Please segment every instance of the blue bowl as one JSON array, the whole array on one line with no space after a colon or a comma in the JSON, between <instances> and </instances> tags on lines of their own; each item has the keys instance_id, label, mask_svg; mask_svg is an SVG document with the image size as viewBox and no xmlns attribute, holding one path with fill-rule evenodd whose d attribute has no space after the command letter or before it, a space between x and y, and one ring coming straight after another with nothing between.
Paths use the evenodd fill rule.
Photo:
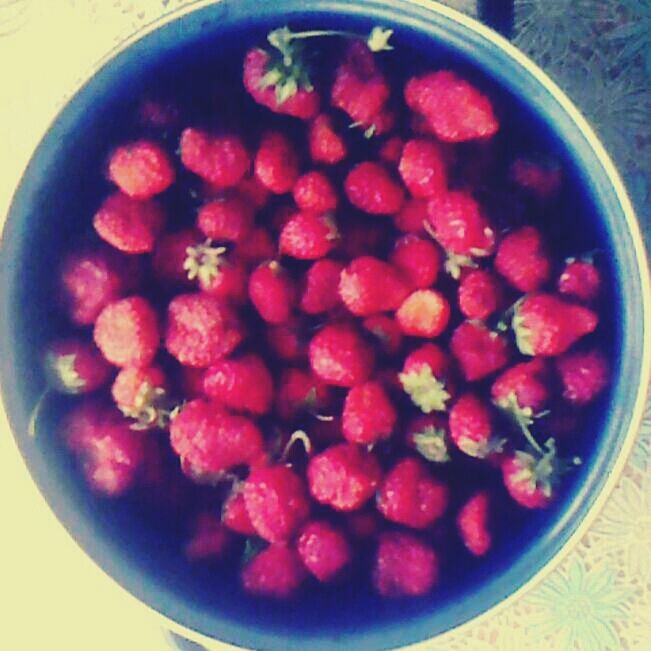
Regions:
<instances>
[{"instance_id":1,"label":"blue bowl","mask_svg":"<svg viewBox=\"0 0 651 651\"><path fill-rule=\"evenodd\" d=\"M85 551L123 587L163 617L170 626L197 640L215 639L257 649L385 649L410 644L452 629L497 605L542 574L580 534L615 480L639 424L650 367L650 319L648 272L639 230L620 180L594 134L564 95L526 58L496 34L460 14L433 3L402 0L277 0L222 0L216 3L197 2L145 29L108 58L63 108L36 150L14 198L2 240L0 288L0 376L5 407L24 460L48 504ZM38 352L60 324L52 304L49 278L62 249L88 219L108 187L100 180L100 164L112 144L123 136L126 118L140 89L190 80L217 59L240 56L246 45L261 41L266 30L288 23L294 26L344 27L364 32L377 23L394 29L399 66L453 66L483 80L497 101L516 148L540 148L561 158L570 178L565 210L550 231L556 249L572 251L574 245L603 250L610 282L606 290L609 309L601 329L612 354L614 380L608 395L591 411L586 427L584 462L551 510L513 519L498 539L489 563L451 563L447 578L430 598L386 603L361 587L309 595L291 607L248 599L237 590L233 568L210 574L189 567L179 553L180 536L138 516L128 501L105 501L89 494L57 439L55 414L47 414L36 441L27 437L27 422L43 383Z\"/></svg>"}]
</instances>

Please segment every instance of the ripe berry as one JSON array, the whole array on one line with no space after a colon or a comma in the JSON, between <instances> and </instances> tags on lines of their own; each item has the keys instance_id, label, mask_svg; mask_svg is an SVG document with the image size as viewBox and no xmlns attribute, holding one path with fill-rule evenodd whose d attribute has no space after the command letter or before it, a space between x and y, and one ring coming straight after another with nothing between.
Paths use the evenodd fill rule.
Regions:
<instances>
[{"instance_id":1,"label":"ripe berry","mask_svg":"<svg viewBox=\"0 0 651 651\"><path fill-rule=\"evenodd\" d=\"M320 114L310 124L308 135L309 148L311 157L314 162L328 164L335 164L343 160L347 154L347 148L345 142L341 137L334 129L331 118L326 114Z\"/></svg>"},{"instance_id":2,"label":"ripe berry","mask_svg":"<svg viewBox=\"0 0 651 651\"><path fill-rule=\"evenodd\" d=\"M111 394L116 405L124 415L135 420L134 429L147 429L151 427L166 428L169 418L169 406L166 402L166 395L169 388L166 376L157 365L143 368L129 367L121 369L115 379L111 389Z\"/></svg>"},{"instance_id":3,"label":"ripe berry","mask_svg":"<svg viewBox=\"0 0 651 651\"><path fill-rule=\"evenodd\" d=\"M507 340L499 334L489 329L480 322L465 321L454 330L450 343L450 348L460 367L464 377L468 381L475 381L483 378L497 371L508 363L510 356L510 352Z\"/></svg>"},{"instance_id":4,"label":"ripe berry","mask_svg":"<svg viewBox=\"0 0 651 651\"><path fill-rule=\"evenodd\" d=\"M474 394L466 393L458 399L451 409L449 420L449 427L451 439L460 450L469 456L483 459L501 448L501 443L493 438L492 414L488 405Z\"/></svg>"},{"instance_id":5,"label":"ripe berry","mask_svg":"<svg viewBox=\"0 0 651 651\"><path fill-rule=\"evenodd\" d=\"M162 284L187 285L192 284L188 277L188 272L184 265L188 256L187 250L200 244L202 238L201 233L192 228L174 232L162 234L157 240L152 253L151 262L153 272L157 281Z\"/></svg>"},{"instance_id":6,"label":"ripe berry","mask_svg":"<svg viewBox=\"0 0 651 651\"><path fill-rule=\"evenodd\" d=\"M501 468L505 486L511 497L522 506L530 509L545 508L552 502L554 495L554 488L558 474L552 449L549 453L539 457L526 452L516 451L502 461Z\"/></svg>"},{"instance_id":7,"label":"ripe berry","mask_svg":"<svg viewBox=\"0 0 651 651\"><path fill-rule=\"evenodd\" d=\"M438 145L432 140L420 138L410 140L404 145L398 169L404 183L413 197L418 198L429 198L446 190L447 184L445 162Z\"/></svg>"},{"instance_id":8,"label":"ripe berry","mask_svg":"<svg viewBox=\"0 0 651 651\"><path fill-rule=\"evenodd\" d=\"M339 511L354 511L363 506L374 494L381 480L382 473L378 462L373 454L352 443L341 443L328 448L310 460L307 470L307 476L310 493L317 502L328 505Z\"/></svg>"},{"instance_id":9,"label":"ripe berry","mask_svg":"<svg viewBox=\"0 0 651 651\"><path fill-rule=\"evenodd\" d=\"M389 259L390 263L401 272L403 276L414 289L425 289L433 285L438 275L441 264L439 249L430 241L413 234L409 234L397 239L391 252Z\"/></svg>"},{"instance_id":10,"label":"ripe berry","mask_svg":"<svg viewBox=\"0 0 651 651\"><path fill-rule=\"evenodd\" d=\"M365 318L362 324L364 328L378 339L381 347L384 352L389 355L393 355L397 354L402 346L403 340L402 332L400 327L394 319L386 315L380 314Z\"/></svg>"},{"instance_id":11,"label":"ripe berry","mask_svg":"<svg viewBox=\"0 0 651 651\"><path fill-rule=\"evenodd\" d=\"M326 408L330 395L328 387L312 374L301 369L289 367L284 369L278 382L275 406L276 412L281 419L290 420L304 412L319 414Z\"/></svg>"},{"instance_id":12,"label":"ripe berry","mask_svg":"<svg viewBox=\"0 0 651 651\"><path fill-rule=\"evenodd\" d=\"M479 491L472 496L463 506L457 515L456 522L459 533L466 548L475 556L483 556L489 551L492 545L492 539L491 534L488 528L488 521L490 500L487 492L483 491Z\"/></svg>"},{"instance_id":13,"label":"ripe berry","mask_svg":"<svg viewBox=\"0 0 651 651\"><path fill-rule=\"evenodd\" d=\"M428 202L423 199L417 199L409 198L404 203L401 209L393 218L395 227L402 232L419 234L424 232L424 225L428 220Z\"/></svg>"},{"instance_id":14,"label":"ripe berry","mask_svg":"<svg viewBox=\"0 0 651 651\"><path fill-rule=\"evenodd\" d=\"M392 215L399 212L404 202L404 191L381 164L373 162L363 162L357 164L348 174L344 182L344 188L349 201L357 208L372 215Z\"/></svg>"},{"instance_id":15,"label":"ripe berry","mask_svg":"<svg viewBox=\"0 0 651 651\"><path fill-rule=\"evenodd\" d=\"M448 490L446 486L431 477L424 462L416 458L406 458L395 464L385 476L377 494L377 508L384 517L393 522L418 529L423 529L428 527L441 517L447 508L448 500Z\"/></svg>"},{"instance_id":16,"label":"ripe berry","mask_svg":"<svg viewBox=\"0 0 651 651\"><path fill-rule=\"evenodd\" d=\"M326 521L320 520L312 520L305 525L301 531L297 543L297 550L306 568L321 582L329 582L336 578L351 561L352 551L347 539L341 531Z\"/></svg>"},{"instance_id":17,"label":"ripe berry","mask_svg":"<svg viewBox=\"0 0 651 651\"><path fill-rule=\"evenodd\" d=\"M491 391L492 400L497 406L518 418L529 418L543 410L546 406L550 396L550 385L547 366L544 359L537 358L531 361L519 363L503 371L492 384Z\"/></svg>"},{"instance_id":18,"label":"ripe berry","mask_svg":"<svg viewBox=\"0 0 651 651\"><path fill-rule=\"evenodd\" d=\"M524 226L507 234L498 246L494 264L495 269L514 287L523 292L530 292L538 290L549 280L551 273L551 260L544 246L540 232L532 226Z\"/></svg>"},{"instance_id":19,"label":"ripe berry","mask_svg":"<svg viewBox=\"0 0 651 651\"><path fill-rule=\"evenodd\" d=\"M410 397L413 403L428 415L433 411L445 411L447 402L451 398L452 389L449 381L450 365L447 355L436 345L432 343L427 343L415 350L406 357L399 379L404 390Z\"/></svg>"},{"instance_id":20,"label":"ripe berry","mask_svg":"<svg viewBox=\"0 0 651 651\"><path fill-rule=\"evenodd\" d=\"M338 197L335 189L332 183L326 175L322 172L314 170L306 173L299 177L296 182L293 189L293 197L296 204L301 210L322 213L335 210L338 205Z\"/></svg>"},{"instance_id":21,"label":"ripe berry","mask_svg":"<svg viewBox=\"0 0 651 651\"><path fill-rule=\"evenodd\" d=\"M307 576L307 573L298 553L292 547L282 544L272 544L255 556L241 571L241 580L243 589L250 594L258 596L280 599L286 599L291 597L296 593Z\"/></svg>"},{"instance_id":22,"label":"ripe berry","mask_svg":"<svg viewBox=\"0 0 651 651\"><path fill-rule=\"evenodd\" d=\"M324 257L333 249L339 238L339 234L335 220L331 215L312 212L303 211L293 214L282 229L279 239L279 249L281 253L301 260L312 260Z\"/></svg>"},{"instance_id":23,"label":"ripe berry","mask_svg":"<svg viewBox=\"0 0 651 651\"><path fill-rule=\"evenodd\" d=\"M370 376L373 366L373 354L371 349L355 328L346 324L330 324L321 329L311 340L309 346L309 357L312 370L325 383L343 387L351 387L364 381Z\"/></svg>"},{"instance_id":24,"label":"ripe berry","mask_svg":"<svg viewBox=\"0 0 651 651\"><path fill-rule=\"evenodd\" d=\"M197 217L197 227L206 237L216 241L241 242L247 237L254 225L254 211L252 205L240 195L233 193L225 194L201 207Z\"/></svg>"},{"instance_id":25,"label":"ripe berry","mask_svg":"<svg viewBox=\"0 0 651 651\"><path fill-rule=\"evenodd\" d=\"M458 299L460 311L469 320L485 320L499 309L503 301L503 291L499 281L492 272L482 269L472 269L462 275L458 290Z\"/></svg>"},{"instance_id":26,"label":"ripe berry","mask_svg":"<svg viewBox=\"0 0 651 651\"><path fill-rule=\"evenodd\" d=\"M563 388L563 398L572 404L583 405L590 403L604 390L608 383L609 377L609 365L605 356L598 350L569 352L555 360L556 366Z\"/></svg>"},{"instance_id":27,"label":"ripe berry","mask_svg":"<svg viewBox=\"0 0 651 651\"><path fill-rule=\"evenodd\" d=\"M396 313L396 319L405 335L430 338L439 336L446 329L450 316L450 306L444 296L436 290L428 289L420 289L409 295L400 306Z\"/></svg>"},{"instance_id":28,"label":"ripe berry","mask_svg":"<svg viewBox=\"0 0 651 651\"><path fill-rule=\"evenodd\" d=\"M112 369L92 342L79 338L56 339L47 346L44 357L44 364L49 386L62 393L77 395L93 392L107 383L112 373Z\"/></svg>"},{"instance_id":29,"label":"ripe berry","mask_svg":"<svg viewBox=\"0 0 651 651\"><path fill-rule=\"evenodd\" d=\"M188 559L194 561L200 561L210 559L217 559L223 557L229 547L231 540L231 536L218 517L209 511L205 511L199 513L195 520L192 535L185 547L185 554Z\"/></svg>"},{"instance_id":30,"label":"ripe berry","mask_svg":"<svg viewBox=\"0 0 651 651\"><path fill-rule=\"evenodd\" d=\"M601 284L601 276L599 271L593 262L572 259L568 259L559 277L557 286L560 294L586 302L594 301L599 295Z\"/></svg>"},{"instance_id":31,"label":"ripe berry","mask_svg":"<svg viewBox=\"0 0 651 651\"><path fill-rule=\"evenodd\" d=\"M279 324L289 321L296 298L296 289L291 279L285 270L275 261L261 263L250 275L248 288L249 298L260 315L266 322L273 324Z\"/></svg>"},{"instance_id":32,"label":"ripe berry","mask_svg":"<svg viewBox=\"0 0 651 651\"><path fill-rule=\"evenodd\" d=\"M222 506L222 511L221 520L228 529L245 536L253 536L257 534L248 514L242 489L242 484L232 489Z\"/></svg>"},{"instance_id":33,"label":"ripe berry","mask_svg":"<svg viewBox=\"0 0 651 651\"><path fill-rule=\"evenodd\" d=\"M330 311L340 304L340 298L338 292L338 286L341 273L343 269L343 264L337 261L328 259L321 259L314 262L306 272L300 300L300 309L307 314L319 314Z\"/></svg>"},{"instance_id":34,"label":"ripe berry","mask_svg":"<svg viewBox=\"0 0 651 651\"><path fill-rule=\"evenodd\" d=\"M377 382L369 381L350 388L346 397L343 410L342 421L342 430L345 438L350 442L362 444L370 444L391 437L397 418L396 410L381 384Z\"/></svg>"},{"instance_id":35,"label":"ripe berry","mask_svg":"<svg viewBox=\"0 0 651 651\"><path fill-rule=\"evenodd\" d=\"M216 247L205 243L188 248L188 255L185 264L189 276L197 278L200 290L222 301L239 304L246 302L248 295L247 283L248 279L248 271L245 264L233 254L224 254L224 247Z\"/></svg>"},{"instance_id":36,"label":"ripe berry","mask_svg":"<svg viewBox=\"0 0 651 651\"><path fill-rule=\"evenodd\" d=\"M279 131L268 131L263 136L254 161L254 169L255 175L262 184L274 194L283 194L291 191L299 175L299 165L298 156L294 147L287 137Z\"/></svg>"}]
</instances>

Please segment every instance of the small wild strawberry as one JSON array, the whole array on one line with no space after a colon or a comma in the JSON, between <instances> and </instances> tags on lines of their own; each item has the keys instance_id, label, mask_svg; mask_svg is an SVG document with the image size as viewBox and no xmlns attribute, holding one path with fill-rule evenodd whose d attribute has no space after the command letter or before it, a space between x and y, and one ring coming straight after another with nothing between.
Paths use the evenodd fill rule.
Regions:
<instances>
[{"instance_id":1,"label":"small wild strawberry","mask_svg":"<svg viewBox=\"0 0 651 651\"><path fill-rule=\"evenodd\" d=\"M434 140L420 138L410 140L404 145L398 169L404 183L413 197L418 198L427 198L446 190L447 184L445 163L439 147Z\"/></svg>"},{"instance_id":2,"label":"small wild strawberry","mask_svg":"<svg viewBox=\"0 0 651 651\"><path fill-rule=\"evenodd\" d=\"M324 257L333 249L339 238L339 233L334 218L328 214L319 214L309 211L302 211L292 215L282 229L279 239L279 249L282 254L302 260L312 260Z\"/></svg>"},{"instance_id":3,"label":"small wild strawberry","mask_svg":"<svg viewBox=\"0 0 651 651\"><path fill-rule=\"evenodd\" d=\"M374 162L363 162L357 164L348 174L344 183L344 188L349 201L357 208L371 215L392 215L399 212L404 202L404 191L381 164Z\"/></svg>"},{"instance_id":4,"label":"small wild strawberry","mask_svg":"<svg viewBox=\"0 0 651 651\"><path fill-rule=\"evenodd\" d=\"M320 582L329 582L336 578L351 561L352 550L346 537L340 530L324 520L312 520L303 527L298 537L297 544L297 549L303 563L310 573L314 575Z\"/></svg>"},{"instance_id":5,"label":"small wild strawberry","mask_svg":"<svg viewBox=\"0 0 651 651\"><path fill-rule=\"evenodd\" d=\"M475 381L490 375L507 364L510 357L510 352L507 340L500 334L489 329L480 322L464 321L454 330L450 343L451 352L456 359L466 380Z\"/></svg>"},{"instance_id":6,"label":"small wild strawberry","mask_svg":"<svg viewBox=\"0 0 651 651\"><path fill-rule=\"evenodd\" d=\"M449 429L447 420L442 414L428 414L414 417L408 424L406 430L406 445L417 452L429 462L443 463L450 460L448 449Z\"/></svg>"},{"instance_id":7,"label":"small wild strawberry","mask_svg":"<svg viewBox=\"0 0 651 651\"><path fill-rule=\"evenodd\" d=\"M338 289L339 279L344 266L341 262L324 258L314 262L306 272L300 300L300 309L307 314L319 314L330 311L340 304Z\"/></svg>"},{"instance_id":8,"label":"small wild strawberry","mask_svg":"<svg viewBox=\"0 0 651 651\"><path fill-rule=\"evenodd\" d=\"M488 524L490 501L487 491L479 491L472 496L463 506L457 515L456 522L459 533L466 548L475 556L483 556L489 551L492 545L492 539Z\"/></svg>"},{"instance_id":9,"label":"small wild strawberry","mask_svg":"<svg viewBox=\"0 0 651 651\"><path fill-rule=\"evenodd\" d=\"M343 160L347 154L347 148L344 140L334 129L330 116L326 114L319 114L310 124L308 136L310 155L314 162L328 164L335 164Z\"/></svg>"},{"instance_id":10,"label":"small wild strawberry","mask_svg":"<svg viewBox=\"0 0 651 651\"><path fill-rule=\"evenodd\" d=\"M257 534L248 514L242 489L242 483L234 487L224 501L222 507L221 522L230 530L245 536L253 536Z\"/></svg>"},{"instance_id":11,"label":"small wild strawberry","mask_svg":"<svg viewBox=\"0 0 651 651\"><path fill-rule=\"evenodd\" d=\"M467 319L474 320L485 320L497 311L503 303L503 289L498 279L489 271L482 269L473 269L461 275L461 279L458 289L458 301L460 310Z\"/></svg>"},{"instance_id":12,"label":"small wild strawberry","mask_svg":"<svg viewBox=\"0 0 651 651\"><path fill-rule=\"evenodd\" d=\"M439 252L435 244L414 234L408 234L396 240L389 257L390 263L403 274L414 289L425 289L430 287L434 284L441 266L441 260Z\"/></svg>"},{"instance_id":13,"label":"small wild strawberry","mask_svg":"<svg viewBox=\"0 0 651 651\"><path fill-rule=\"evenodd\" d=\"M601 284L601 275L594 263L587 260L577 260L572 258L568 258L562 271L559 277L557 286L560 294L586 302L594 301L599 295Z\"/></svg>"},{"instance_id":14,"label":"small wild strawberry","mask_svg":"<svg viewBox=\"0 0 651 651\"><path fill-rule=\"evenodd\" d=\"M167 395L169 388L166 376L158 366L151 366L146 368L129 367L121 369L115 379L111 389L111 394L116 405L125 416L134 420L133 429L148 429L153 427L164 428L168 425L170 414L171 405Z\"/></svg>"},{"instance_id":15,"label":"small wild strawberry","mask_svg":"<svg viewBox=\"0 0 651 651\"><path fill-rule=\"evenodd\" d=\"M248 593L256 596L280 599L292 598L308 575L298 553L291 547L284 544L272 544L253 557L241 570L241 581L243 589Z\"/></svg>"},{"instance_id":16,"label":"small wild strawberry","mask_svg":"<svg viewBox=\"0 0 651 651\"><path fill-rule=\"evenodd\" d=\"M316 170L304 174L297 179L293 189L293 197L296 204L301 210L322 213L335 210L338 205L338 197L335 189L332 183L324 173Z\"/></svg>"},{"instance_id":17,"label":"small wild strawberry","mask_svg":"<svg viewBox=\"0 0 651 651\"><path fill-rule=\"evenodd\" d=\"M396 320L405 335L429 338L438 337L446 328L450 317L450 306L444 296L436 290L430 289L421 289L412 293L405 299L396 312Z\"/></svg>"},{"instance_id":18,"label":"small wild strawberry","mask_svg":"<svg viewBox=\"0 0 651 651\"><path fill-rule=\"evenodd\" d=\"M409 198L404 203L401 209L392 217L396 228L402 232L420 234L425 232L424 225L428 218L428 202L423 199L417 199Z\"/></svg>"},{"instance_id":19,"label":"small wild strawberry","mask_svg":"<svg viewBox=\"0 0 651 651\"><path fill-rule=\"evenodd\" d=\"M490 407L474 394L466 393L458 399L451 409L449 420L450 438L461 451L470 456L483 459L495 452L500 451L503 442L496 439L493 435L492 417Z\"/></svg>"},{"instance_id":20,"label":"small wild strawberry","mask_svg":"<svg viewBox=\"0 0 651 651\"><path fill-rule=\"evenodd\" d=\"M548 368L543 358L537 358L529 362L522 362L507 369L498 376L491 387L491 394L493 402L499 407L514 417L520 422L527 422L546 407L550 394L550 386Z\"/></svg>"},{"instance_id":21,"label":"small wild strawberry","mask_svg":"<svg viewBox=\"0 0 651 651\"><path fill-rule=\"evenodd\" d=\"M296 289L292 280L284 269L275 261L268 261L260 264L250 275L248 288L249 298L260 315L266 322L273 324L280 324L289 321L296 298Z\"/></svg>"},{"instance_id":22,"label":"small wild strawberry","mask_svg":"<svg viewBox=\"0 0 651 651\"><path fill-rule=\"evenodd\" d=\"M531 292L539 289L549 280L551 273L551 260L544 246L540 232L532 226L524 226L507 234L498 245L494 266L497 272L503 276L512 286L523 292Z\"/></svg>"},{"instance_id":23,"label":"small wild strawberry","mask_svg":"<svg viewBox=\"0 0 651 651\"><path fill-rule=\"evenodd\" d=\"M607 386L609 379L609 364L604 354L598 350L591 350L587 351L579 351L567 353L555 359L556 366L563 388L563 398L574 405L583 405L592 402Z\"/></svg>"},{"instance_id":24,"label":"small wild strawberry","mask_svg":"<svg viewBox=\"0 0 651 651\"><path fill-rule=\"evenodd\" d=\"M252 205L244 198L234 193L229 193L205 204L200 208L197 218L197 227L206 237L216 241L239 242L245 239L253 228L254 222L254 213Z\"/></svg>"},{"instance_id":25,"label":"small wild strawberry","mask_svg":"<svg viewBox=\"0 0 651 651\"><path fill-rule=\"evenodd\" d=\"M377 382L369 381L352 387L349 391L345 400L342 417L342 429L345 439L351 442L362 444L371 444L391 436L397 419L397 413L392 403L381 384Z\"/></svg>"},{"instance_id":26,"label":"small wild strawberry","mask_svg":"<svg viewBox=\"0 0 651 651\"><path fill-rule=\"evenodd\" d=\"M275 194L283 194L291 191L299 175L299 164L297 152L287 136L278 131L267 131L262 137L254 162L255 177L270 191Z\"/></svg>"},{"instance_id":27,"label":"small wild strawberry","mask_svg":"<svg viewBox=\"0 0 651 651\"><path fill-rule=\"evenodd\" d=\"M404 390L410 397L416 406L420 407L423 412L428 414L434 411L446 411L447 403L451 396L451 388L448 380L450 372L450 365L448 357L439 347L432 343L427 343L414 351L406 358L399 378Z\"/></svg>"}]
</instances>

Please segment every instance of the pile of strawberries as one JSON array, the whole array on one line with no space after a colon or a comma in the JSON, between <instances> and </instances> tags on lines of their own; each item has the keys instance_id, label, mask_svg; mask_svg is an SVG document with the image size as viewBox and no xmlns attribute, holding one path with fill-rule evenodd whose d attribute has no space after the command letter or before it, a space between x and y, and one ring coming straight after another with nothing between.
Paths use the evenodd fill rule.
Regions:
<instances>
[{"instance_id":1,"label":"pile of strawberries","mask_svg":"<svg viewBox=\"0 0 651 651\"><path fill-rule=\"evenodd\" d=\"M391 86L381 64L392 32L375 28L368 39L339 34L341 55L325 87L314 86L304 60L307 37L329 38L328 32L292 33L286 27L269 34L270 47L250 49L244 60L243 84L251 101L265 108L271 125L254 144L240 133L182 124L174 141L149 134L170 132L182 114L172 105L148 101L141 107L149 136L117 146L110 155L107 174L114 187L92 217L95 239L69 251L57 274L59 302L71 326L69 335L47 346L46 365L52 389L83 396L66 415L60 431L93 490L110 497L145 489L179 502L193 523L185 553L194 561L242 555L241 586L251 594L289 598L306 582L343 582L357 563L368 563L376 591L387 598L427 594L437 582L440 559L433 532L442 518L452 518L456 531L445 544L463 544L470 555L483 556L492 549L492 515L498 501L512 509L548 507L563 474L580 460L558 456L556 437L571 449L575 414L604 390L609 380L608 361L596 344L601 273L591 259L554 260L540 224L496 225L474 192L482 181L481 151L490 168L490 147L500 125L490 99L454 71L436 70L413 76L401 87ZM521 157L510 164L510 189L537 206L553 205L563 180L559 168ZM460 497L443 477L445 466L469 473L479 463L503 481ZM197 202L192 226L185 226L164 200L172 191ZM199 486L201 498L182 499L189 484Z\"/></svg>"}]
</instances>

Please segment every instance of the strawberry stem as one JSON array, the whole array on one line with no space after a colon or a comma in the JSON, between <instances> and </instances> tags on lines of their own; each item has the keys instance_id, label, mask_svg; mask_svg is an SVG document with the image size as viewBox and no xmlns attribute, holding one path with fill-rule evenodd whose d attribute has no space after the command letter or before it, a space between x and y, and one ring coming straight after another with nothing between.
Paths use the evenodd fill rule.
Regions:
<instances>
[{"instance_id":1,"label":"strawberry stem","mask_svg":"<svg viewBox=\"0 0 651 651\"><path fill-rule=\"evenodd\" d=\"M49 385L41 394L35 404L31 412L27 428L27 433L30 438L35 438L37 434L37 430L38 422L43 412L48 399L55 392Z\"/></svg>"},{"instance_id":2,"label":"strawberry stem","mask_svg":"<svg viewBox=\"0 0 651 651\"><path fill-rule=\"evenodd\" d=\"M312 451L312 444L306 432L302 430L297 430L293 432L284 448L280 458L280 462L285 462L291 449L297 441L301 442L308 457Z\"/></svg>"},{"instance_id":3,"label":"strawberry stem","mask_svg":"<svg viewBox=\"0 0 651 651\"><path fill-rule=\"evenodd\" d=\"M533 449L540 454L544 455L545 453L542 447L538 443L532 434L527 424L525 424L520 418L517 421L524 436Z\"/></svg>"},{"instance_id":4,"label":"strawberry stem","mask_svg":"<svg viewBox=\"0 0 651 651\"><path fill-rule=\"evenodd\" d=\"M308 30L300 32L292 32L287 26L273 30L269 33L267 38L270 44L281 52L286 65L291 65L293 58L293 53L291 50L290 43L295 40L301 40L313 38L328 37L333 36L359 40L364 39L367 45L372 52L376 52L392 50L393 46L389 45L389 40L394 31L377 26L373 27L371 31L366 37L353 32L342 30Z\"/></svg>"}]
</instances>

